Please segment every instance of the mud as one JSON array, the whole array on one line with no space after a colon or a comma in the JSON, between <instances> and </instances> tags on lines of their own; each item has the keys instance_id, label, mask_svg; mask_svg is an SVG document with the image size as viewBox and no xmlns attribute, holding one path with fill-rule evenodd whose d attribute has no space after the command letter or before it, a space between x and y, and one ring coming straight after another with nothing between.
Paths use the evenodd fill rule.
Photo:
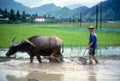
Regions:
<instances>
[{"instance_id":1,"label":"mud","mask_svg":"<svg viewBox=\"0 0 120 81\"><path fill-rule=\"evenodd\" d=\"M34 60L34 63L29 63L29 59L23 59L15 60L13 59L9 61L1 62L0 63L0 81L107 81L105 80L114 81L120 81L120 68L119 70L120 64L120 56L113 56L111 57L99 57L99 64L95 64L95 63L91 65L89 64L88 63L83 65L78 59L79 58L65 58L63 63L49 63L48 60L44 60L42 61L44 62L39 64L37 60Z\"/></svg>"}]
</instances>

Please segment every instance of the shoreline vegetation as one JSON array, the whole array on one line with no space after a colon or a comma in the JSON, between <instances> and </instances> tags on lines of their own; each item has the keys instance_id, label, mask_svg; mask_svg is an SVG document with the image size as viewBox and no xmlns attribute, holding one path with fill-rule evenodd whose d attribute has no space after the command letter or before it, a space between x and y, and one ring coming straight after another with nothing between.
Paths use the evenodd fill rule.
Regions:
<instances>
[{"instance_id":1,"label":"shoreline vegetation","mask_svg":"<svg viewBox=\"0 0 120 81\"><path fill-rule=\"evenodd\" d=\"M10 46L11 42L11 41L15 36L17 37L15 41L16 43L18 42L22 42L20 41L25 40L30 37L36 35L42 35L57 36L63 40L64 42L64 46L74 46L72 47L79 46L86 46L88 44L88 40L89 34L87 27L90 25L94 25L95 27L95 23L83 23L81 28L78 23L71 24L61 23L56 24L52 23L54 24L49 24L43 23L45 24L34 23L30 24L32 23L22 23L20 24L0 24L0 48L5 48ZM98 45L101 46L117 45L118 47L120 44L120 36L119 38L120 32L120 27L119 22L115 23L103 23L101 31L98 25L98 29L95 29L96 35L97 33L98 41Z\"/></svg>"}]
</instances>

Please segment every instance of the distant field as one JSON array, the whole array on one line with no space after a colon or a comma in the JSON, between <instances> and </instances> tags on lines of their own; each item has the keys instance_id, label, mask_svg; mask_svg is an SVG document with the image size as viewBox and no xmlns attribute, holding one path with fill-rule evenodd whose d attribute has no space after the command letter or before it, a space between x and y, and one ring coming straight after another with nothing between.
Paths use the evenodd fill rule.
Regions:
<instances>
[{"instance_id":1,"label":"distant field","mask_svg":"<svg viewBox=\"0 0 120 81\"><path fill-rule=\"evenodd\" d=\"M85 46L89 43L88 42L89 33L86 27L90 24L89 23L87 24L84 23L82 27L79 27L79 24L0 24L0 47L8 47L10 45L11 41L14 36L17 36L16 41L17 42L19 42L24 39L25 40L29 37L35 35L45 35L54 36L52 35L60 37L64 42L65 46ZM120 31L114 32L116 31L112 31L115 29L120 30L120 25L117 23L113 24L107 24L105 25L103 24L105 28L109 28L113 27L112 28L110 32L109 29L105 29L108 31L104 31L104 28L101 32L99 29L97 30L96 31L98 39L98 45L120 45Z\"/></svg>"}]
</instances>

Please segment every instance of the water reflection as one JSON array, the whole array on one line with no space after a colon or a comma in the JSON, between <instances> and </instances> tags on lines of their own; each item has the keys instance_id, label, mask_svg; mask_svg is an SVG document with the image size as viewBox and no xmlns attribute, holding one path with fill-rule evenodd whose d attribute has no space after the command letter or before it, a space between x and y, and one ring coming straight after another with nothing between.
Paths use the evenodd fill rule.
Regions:
<instances>
[{"instance_id":1,"label":"water reflection","mask_svg":"<svg viewBox=\"0 0 120 81\"><path fill-rule=\"evenodd\" d=\"M62 74L47 74L36 72L30 72L29 74L23 77L17 78L16 76L10 75L6 75L7 80L10 81L62 81L62 76L63 78Z\"/></svg>"},{"instance_id":2,"label":"water reflection","mask_svg":"<svg viewBox=\"0 0 120 81\"><path fill-rule=\"evenodd\" d=\"M23 77L29 74L28 73L28 72L18 70L14 70L10 69L12 70L8 69L0 68L0 81L23 81L21 80L15 80L15 78L19 78L18 79ZM11 78L11 76L12 76L12 77Z\"/></svg>"},{"instance_id":3,"label":"water reflection","mask_svg":"<svg viewBox=\"0 0 120 81\"><path fill-rule=\"evenodd\" d=\"M91 81L97 81L96 77L97 73L96 75L97 72L95 70L95 66L93 65L89 65L88 68L88 80Z\"/></svg>"},{"instance_id":4,"label":"water reflection","mask_svg":"<svg viewBox=\"0 0 120 81\"><path fill-rule=\"evenodd\" d=\"M0 68L0 73L1 73L0 77L0 81L63 81L62 77L63 79L63 75L61 74L48 74L37 72L29 72L25 71L17 70L8 69Z\"/></svg>"}]
</instances>

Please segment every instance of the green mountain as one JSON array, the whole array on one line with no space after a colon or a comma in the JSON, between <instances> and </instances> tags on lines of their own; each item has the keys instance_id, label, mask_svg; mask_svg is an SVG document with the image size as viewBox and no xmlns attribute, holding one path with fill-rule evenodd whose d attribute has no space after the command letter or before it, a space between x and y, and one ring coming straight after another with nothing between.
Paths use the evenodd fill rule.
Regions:
<instances>
[{"instance_id":1,"label":"green mountain","mask_svg":"<svg viewBox=\"0 0 120 81\"><path fill-rule=\"evenodd\" d=\"M43 5L39 7L31 8L31 12L29 12L33 14L33 12L38 14L39 15L46 15L46 13L47 13L58 10L58 9L62 9L61 8L53 4L47 4Z\"/></svg>"},{"instance_id":2,"label":"green mountain","mask_svg":"<svg viewBox=\"0 0 120 81\"><path fill-rule=\"evenodd\" d=\"M67 17L71 16L71 10L66 7L65 7L58 9L54 11L52 11L48 13L45 14L49 15L54 16L58 18L69 18Z\"/></svg>"},{"instance_id":3,"label":"green mountain","mask_svg":"<svg viewBox=\"0 0 120 81\"><path fill-rule=\"evenodd\" d=\"M83 13L84 15L86 11L90 9L89 8L85 6L81 6L83 7L79 7L71 11L71 14L72 12L74 16L77 17L80 15L81 12L84 17Z\"/></svg>"},{"instance_id":4,"label":"green mountain","mask_svg":"<svg viewBox=\"0 0 120 81\"><path fill-rule=\"evenodd\" d=\"M56 16L54 17L61 18L72 18L73 17L78 18L78 17L80 14L80 12L84 13L88 8L84 6L77 8L72 10L66 7L61 8L57 10L47 13L47 15Z\"/></svg>"},{"instance_id":5,"label":"green mountain","mask_svg":"<svg viewBox=\"0 0 120 81\"><path fill-rule=\"evenodd\" d=\"M18 10L22 13L24 11L29 12L30 10L30 8L23 5L19 3L14 1L15 0L0 0L0 8L3 10L5 10L5 8L9 11L12 9L16 11Z\"/></svg>"},{"instance_id":6,"label":"green mountain","mask_svg":"<svg viewBox=\"0 0 120 81\"><path fill-rule=\"evenodd\" d=\"M120 20L120 1L118 0L110 0L103 2L103 18L107 19L108 20Z\"/></svg>"},{"instance_id":7,"label":"green mountain","mask_svg":"<svg viewBox=\"0 0 120 81\"><path fill-rule=\"evenodd\" d=\"M103 13L102 18L104 20L120 20L120 1L118 0L108 0L103 2L102 3L102 15ZM94 19L95 21L96 14L96 4L95 6L94 6L85 12L84 18L89 19ZM98 15L100 15L100 4L101 3L97 4L98 6Z\"/></svg>"},{"instance_id":8,"label":"green mountain","mask_svg":"<svg viewBox=\"0 0 120 81\"><path fill-rule=\"evenodd\" d=\"M19 3L14 1L15 0L0 0L0 7L3 11L6 7L7 10L14 9L15 11L19 10L22 13L24 11L27 13L32 14L36 14L36 13L40 16L46 15L46 16L50 15L48 16L53 16L57 18L71 18L75 17L78 18L80 14L81 11L82 13L82 18L87 19L91 19L95 20L96 14L96 5L92 7L90 8L83 6L79 7L75 9L70 9L66 7L64 7L62 8L57 6L53 4L46 4L38 7L32 8L27 7ZM120 20L120 1L118 0L108 0L103 2L102 3L102 14L103 14L102 16L103 20ZM101 3L97 4L98 6L98 15L100 15L100 4Z\"/></svg>"}]
</instances>

